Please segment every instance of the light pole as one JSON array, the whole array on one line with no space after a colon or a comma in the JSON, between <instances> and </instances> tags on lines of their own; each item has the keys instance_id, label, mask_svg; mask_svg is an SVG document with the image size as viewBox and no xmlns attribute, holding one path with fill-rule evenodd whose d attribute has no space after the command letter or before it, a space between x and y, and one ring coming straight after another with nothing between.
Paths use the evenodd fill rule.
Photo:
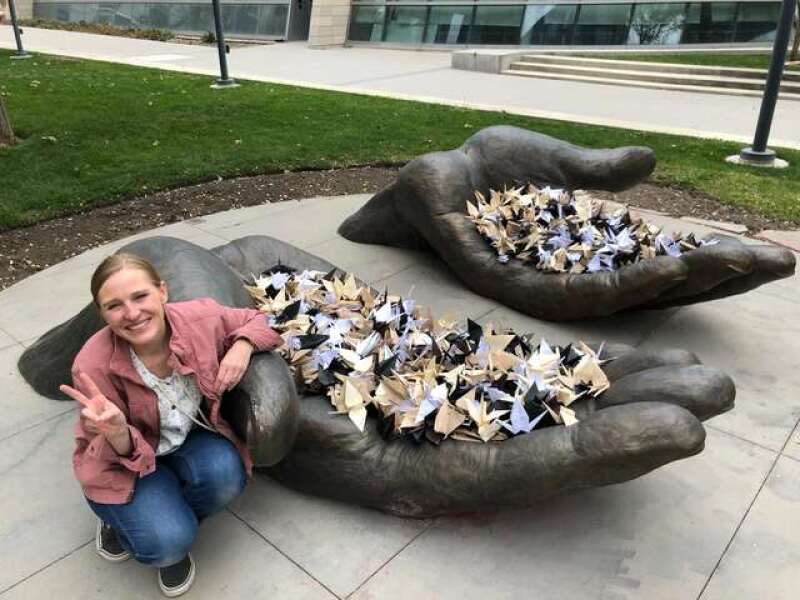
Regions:
<instances>
[{"instance_id":1,"label":"light pole","mask_svg":"<svg viewBox=\"0 0 800 600\"><path fill-rule=\"evenodd\" d=\"M238 86L234 79L229 77L228 70L226 52L226 46L224 38L223 25L221 15L220 0L212 0L214 18L220 66L221 75L211 87L217 89L236 87Z\"/></svg>"},{"instance_id":2,"label":"light pole","mask_svg":"<svg viewBox=\"0 0 800 600\"><path fill-rule=\"evenodd\" d=\"M17 52L10 57L13 59L26 59L32 56L24 50L21 37L22 33L18 25L16 11L15 0L9 0L9 7L13 29L17 47Z\"/></svg>"},{"instance_id":3,"label":"light pole","mask_svg":"<svg viewBox=\"0 0 800 600\"><path fill-rule=\"evenodd\" d=\"M786 54L788 46L796 0L783 0L774 43L770 68L768 74L753 142L752 146L742 149L738 157L739 161L731 161L755 166L786 167L786 162L776 158L775 152L767 148L767 144L784 67Z\"/></svg>"}]
</instances>

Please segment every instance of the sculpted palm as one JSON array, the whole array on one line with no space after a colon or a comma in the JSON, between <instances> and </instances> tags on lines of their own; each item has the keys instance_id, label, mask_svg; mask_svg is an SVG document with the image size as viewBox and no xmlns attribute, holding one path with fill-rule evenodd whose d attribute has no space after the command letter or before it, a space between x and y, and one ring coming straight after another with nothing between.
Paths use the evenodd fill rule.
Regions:
<instances>
[{"instance_id":1,"label":"sculpted palm","mask_svg":"<svg viewBox=\"0 0 800 600\"><path fill-rule=\"evenodd\" d=\"M477 444L449 441L437 447L427 444L416 446L404 439L384 441L373 422L368 422L364 435L355 429L349 419L331 417L329 399L319 396L298 398L289 371L281 358L273 354L256 354L239 386L222 402L226 417L248 442L258 467L291 487L324 496L411 517L528 506L545 497L573 490L630 480L669 462L701 452L706 434L701 421L732 408L735 392L731 378L715 369L701 365L693 354L676 349L642 350L612 344L605 354L617 358L605 367L613 386L600 399L573 404L581 421L572 427L552 427L497 443ZM168 238L156 238L135 242L120 250L139 254L151 261L167 281L174 302L207 296L229 306L248 307L251 301L241 285L244 278L280 262L291 267L330 270L330 263L270 237L250 236L209 251L184 241ZM37 391L52 398L63 399L56 387L68 379L72 360L87 338L102 326L91 304L73 318L42 336L20 359L20 371Z\"/></svg>"},{"instance_id":2,"label":"sculpted palm","mask_svg":"<svg viewBox=\"0 0 800 600\"><path fill-rule=\"evenodd\" d=\"M652 150L642 147L593 150L578 147L559 140L515 127L497 126L478 131L456 150L427 154L410 162L400 172L395 182L380 192L341 225L339 233L351 241L431 250L439 256L469 289L528 314L553 321L606 316L625 309L658 308L710 300L744 292L794 272L795 258L790 251L766 245L746 245L731 237L715 235L719 243L698 248L677 258L666 256L625 266L617 271L574 274L543 273L517 260L502 264L466 215L466 200L473 200L475 191L483 192L528 184L570 189L624 190L644 180L656 166Z\"/></svg>"}]
</instances>

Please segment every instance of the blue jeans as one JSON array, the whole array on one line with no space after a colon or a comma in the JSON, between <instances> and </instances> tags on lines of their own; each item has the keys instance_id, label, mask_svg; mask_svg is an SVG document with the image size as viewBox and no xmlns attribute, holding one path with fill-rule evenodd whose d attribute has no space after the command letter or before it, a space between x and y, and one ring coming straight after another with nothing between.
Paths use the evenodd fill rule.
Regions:
<instances>
[{"instance_id":1,"label":"blue jeans","mask_svg":"<svg viewBox=\"0 0 800 600\"><path fill-rule=\"evenodd\" d=\"M197 428L190 432L183 444L172 453L158 457L155 472L137 481L133 498L128 504L102 504L87 500L94 513L104 522L115 530L120 542L139 562L158 567L168 566L179 562L188 552L197 534L199 521L220 511L243 491L246 483L246 474L240 457L235 447L225 437Z\"/></svg>"}]
</instances>

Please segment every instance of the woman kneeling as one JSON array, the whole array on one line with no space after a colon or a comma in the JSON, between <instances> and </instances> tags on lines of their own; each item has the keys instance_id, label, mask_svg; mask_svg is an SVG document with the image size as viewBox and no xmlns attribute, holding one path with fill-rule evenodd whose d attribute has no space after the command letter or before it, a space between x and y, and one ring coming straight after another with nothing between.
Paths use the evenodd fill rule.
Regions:
<instances>
[{"instance_id":1,"label":"woman kneeling","mask_svg":"<svg viewBox=\"0 0 800 600\"><path fill-rule=\"evenodd\" d=\"M165 596L178 596L190 588L196 568L189 552L201 520L221 510L242 492L253 467L246 445L219 414L222 394L236 386L244 374L253 352L273 349L283 343L279 335L269 327L264 316L256 310L227 308L210 299L167 304L168 290L151 263L131 254L116 254L105 259L92 275L91 290L94 302L107 326L90 338L75 359L72 371L74 388L63 384L59 389L83 405L76 428L76 446L73 456L74 472L98 520L96 549L103 558L117 563L132 556L138 561L159 568L159 584Z\"/></svg>"}]
</instances>

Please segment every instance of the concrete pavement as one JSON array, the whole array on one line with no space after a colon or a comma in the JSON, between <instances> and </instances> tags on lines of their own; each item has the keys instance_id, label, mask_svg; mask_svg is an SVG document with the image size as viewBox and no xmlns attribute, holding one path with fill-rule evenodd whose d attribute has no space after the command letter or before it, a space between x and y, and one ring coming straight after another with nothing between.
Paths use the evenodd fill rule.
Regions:
<instances>
[{"instance_id":1,"label":"concrete pavement","mask_svg":"<svg viewBox=\"0 0 800 600\"><path fill-rule=\"evenodd\" d=\"M406 293L413 284L415 298L439 312L448 310L486 322L509 324L559 342L580 338L683 347L696 352L705 363L724 369L734 377L738 390L735 410L710 421L705 451L628 483L573 494L530 509L473 517L412 521L296 493L258 475L229 510L204 524L194 550L198 565L198 578L187 598L309 598L480 600L487 598L723 600L796 599L800 530L800 371L796 368L800 349L800 277L776 282L742 296L679 309L637 312L620 317L557 325L532 319L464 289L435 258L412 251L354 244L336 235L338 224L368 199L365 195L295 201L241 209L198 218L135 236L174 235L208 248L251 233L274 235L326 258L378 286ZM15 363L23 349L45 331L73 315L89 301L88 278L98 261L131 238L81 254L0 292L0 410L0 516L0 600L58 597L62 600L159 598L154 571L131 562L112 566L93 554L94 521L69 468L75 407L39 397L20 379ZM647 213L647 218L670 229L708 233L709 227Z\"/></svg>"},{"instance_id":2,"label":"concrete pavement","mask_svg":"<svg viewBox=\"0 0 800 600\"><path fill-rule=\"evenodd\" d=\"M463 71L450 68L450 51L422 51L359 47L319 49L310 49L302 42L233 48L229 60L230 73L235 78L265 81L355 93L407 99L624 128L730 140L749 144L752 140L761 99L673 91L642 89ZM25 27L24 44L31 51L217 76L219 71L216 47L196 46ZM800 116L796 104L790 101L778 101L770 141L770 146L800 148ZM0 48L14 48L14 40L10 26L0 26Z\"/></svg>"}]
</instances>

